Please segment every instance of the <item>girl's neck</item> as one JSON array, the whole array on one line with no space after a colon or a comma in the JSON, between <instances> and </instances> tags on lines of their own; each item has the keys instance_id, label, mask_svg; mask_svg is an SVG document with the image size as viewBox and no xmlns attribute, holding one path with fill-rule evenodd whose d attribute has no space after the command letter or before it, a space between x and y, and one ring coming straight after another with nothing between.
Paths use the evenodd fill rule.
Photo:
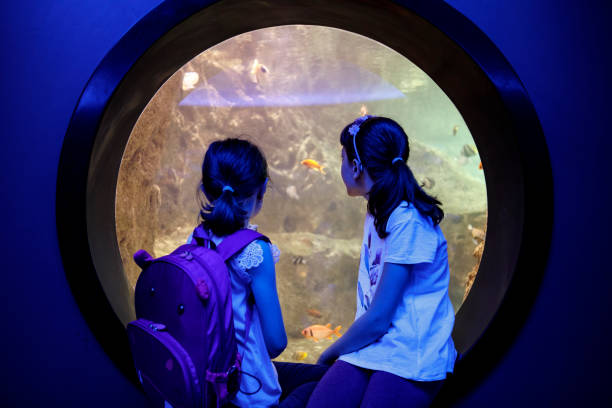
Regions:
<instances>
[{"instance_id":1,"label":"girl's neck","mask_svg":"<svg viewBox=\"0 0 612 408\"><path fill-rule=\"evenodd\" d=\"M374 182L365 168L364 168L362 172L361 173L361 177L359 178L361 186L363 189L364 193L362 194L365 199L368 200L369 198L369 193L374 184Z\"/></svg>"}]
</instances>

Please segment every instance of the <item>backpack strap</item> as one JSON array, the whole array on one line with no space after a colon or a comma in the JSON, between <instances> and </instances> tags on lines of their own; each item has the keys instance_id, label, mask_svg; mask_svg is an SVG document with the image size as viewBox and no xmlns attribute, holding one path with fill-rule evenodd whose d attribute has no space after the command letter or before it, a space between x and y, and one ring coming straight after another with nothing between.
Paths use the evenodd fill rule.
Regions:
<instances>
[{"instance_id":1,"label":"backpack strap","mask_svg":"<svg viewBox=\"0 0 612 408\"><path fill-rule=\"evenodd\" d=\"M222 242L215 248L224 261L226 261L253 241L257 239L262 239L268 242L271 242L266 236L256 231L248 229L241 229L224 238ZM254 299L252 291L250 289L247 298L247 304L245 320L245 339L248 337L252 320L254 305ZM201 224L193 231L193 239L200 245L204 245L208 242L212 243L210 236Z\"/></svg>"},{"instance_id":2,"label":"backpack strap","mask_svg":"<svg viewBox=\"0 0 612 408\"><path fill-rule=\"evenodd\" d=\"M256 231L248 229L241 229L225 237L221 243L215 248L224 261L226 261L253 241L257 239L262 239L268 242L270 242L268 238L262 234ZM193 231L193 238L198 245L205 245L206 241L213 243L207 232L201 224Z\"/></svg>"},{"instance_id":3,"label":"backpack strap","mask_svg":"<svg viewBox=\"0 0 612 408\"><path fill-rule=\"evenodd\" d=\"M262 234L256 231L248 229L242 229L226 237L217 247L217 251L224 260L226 261L249 244L256 239L262 239L269 242L268 238Z\"/></svg>"},{"instance_id":4,"label":"backpack strap","mask_svg":"<svg viewBox=\"0 0 612 408\"><path fill-rule=\"evenodd\" d=\"M195 243L200 246L206 246L207 242L211 242L210 243L214 249L214 244L210 238L209 235L200 223L200 225L199 226L195 228L192 234L192 238L194 242Z\"/></svg>"}]
</instances>

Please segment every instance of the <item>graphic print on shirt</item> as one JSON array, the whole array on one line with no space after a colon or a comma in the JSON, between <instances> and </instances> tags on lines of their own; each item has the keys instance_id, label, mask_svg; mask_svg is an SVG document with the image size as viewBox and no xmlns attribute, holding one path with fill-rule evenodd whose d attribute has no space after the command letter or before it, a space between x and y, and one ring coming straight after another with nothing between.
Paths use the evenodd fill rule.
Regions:
<instances>
[{"instance_id":1,"label":"graphic print on shirt","mask_svg":"<svg viewBox=\"0 0 612 408\"><path fill-rule=\"evenodd\" d=\"M361 284L358 280L358 294L361 306L364 311L368 309L374 296L377 281L381 273L381 258L382 252L379 248L371 265L370 263L371 251L370 247L371 243L371 236L369 233L368 238L368 245L364 245L362 253L363 255L364 265L367 269L368 273L369 281L365 291Z\"/></svg>"},{"instance_id":2,"label":"graphic print on shirt","mask_svg":"<svg viewBox=\"0 0 612 408\"><path fill-rule=\"evenodd\" d=\"M361 307L363 310L367 310L369 305L364 303L364 295L362 287L360 282L358 280L358 294L361 306Z\"/></svg>"},{"instance_id":3,"label":"graphic print on shirt","mask_svg":"<svg viewBox=\"0 0 612 408\"><path fill-rule=\"evenodd\" d=\"M381 267L380 263L381 257L381 250L377 251L376 255L372 263L369 268L368 272L370 281L370 287L373 288L376 284L380 275L380 271Z\"/></svg>"},{"instance_id":4,"label":"graphic print on shirt","mask_svg":"<svg viewBox=\"0 0 612 408\"><path fill-rule=\"evenodd\" d=\"M361 306L364 311L368 309L370 304L369 288L366 288L367 294L364 291L362 285L360 281L358 281L358 294ZM362 251L362 255L365 268L369 268L369 250L368 246L364 244Z\"/></svg>"}]
</instances>

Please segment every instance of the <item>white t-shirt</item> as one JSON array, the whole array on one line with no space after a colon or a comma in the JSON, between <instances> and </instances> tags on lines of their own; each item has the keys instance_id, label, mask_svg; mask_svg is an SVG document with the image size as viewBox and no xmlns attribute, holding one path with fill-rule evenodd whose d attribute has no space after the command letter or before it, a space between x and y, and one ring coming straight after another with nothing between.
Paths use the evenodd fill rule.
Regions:
<instances>
[{"instance_id":1,"label":"white t-shirt","mask_svg":"<svg viewBox=\"0 0 612 408\"><path fill-rule=\"evenodd\" d=\"M448 372L452 372L457 354L451 335L454 323L454 310L448 294L450 276L447 253L447 243L439 226L435 226L429 217L421 215L412 203L402 202L392 213L388 220L386 230L389 234L384 240L379 237L374 226L374 217L367 213L364 225L364 234L358 278L356 319L366 312L372 301L380 280L384 263L409 264L413 265L409 282L387 332L377 340L361 349L341 356L339 359L360 367L388 372L404 378L420 381L431 381L445 379Z\"/></svg>"}]
</instances>

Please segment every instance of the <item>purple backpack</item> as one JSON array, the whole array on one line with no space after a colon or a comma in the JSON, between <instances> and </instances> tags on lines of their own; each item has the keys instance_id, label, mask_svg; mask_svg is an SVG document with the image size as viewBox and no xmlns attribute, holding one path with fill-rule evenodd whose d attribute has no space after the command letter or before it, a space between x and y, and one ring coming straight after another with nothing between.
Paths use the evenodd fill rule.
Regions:
<instances>
[{"instance_id":1,"label":"purple backpack","mask_svg":"<svg viewBox=\"0 0 612 408\"><path fill-rule=\"evenodd\" d=\"M233 319L230 276L225 262L255 239L269 240L258 232L246 229L240 230L226 237L217 248L200 225L194 230L192 243L182 245L168 255L155 259L142 249L134 254L135 261L142 269L135 290L136 320L128 324L127 331L135 366L146 395L158 407L188 408L219 407L229 401L239 389L241 372L241 357L238 352ZM245 339L248 335L252 314L252 305L247 308Z\"/></svg>"}]
</instances>

